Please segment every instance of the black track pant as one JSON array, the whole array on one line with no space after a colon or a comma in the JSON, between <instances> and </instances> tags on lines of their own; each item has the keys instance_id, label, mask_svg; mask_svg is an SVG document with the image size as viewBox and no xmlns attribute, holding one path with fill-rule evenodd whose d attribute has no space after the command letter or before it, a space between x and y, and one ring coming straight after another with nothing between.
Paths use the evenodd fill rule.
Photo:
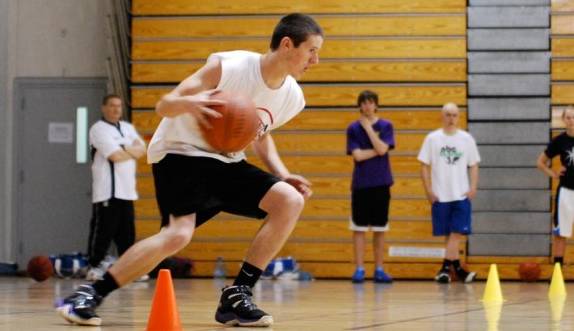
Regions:
<instances>
[{"instance_id":1,"label":"black track pant","mask_svg":"<svg viewBox=\"0 0 574 331\"><path fill-rule=\"evenodd\" d=\"M90 225L90 229L88 249L89 263L92 267L96 267L105 257L110 247L112 240L116 245L119 255L122 255L135 241L134 206L132 201L113 198L110 200L93 204L93 212Z\"/></svg>"}]
</instances>

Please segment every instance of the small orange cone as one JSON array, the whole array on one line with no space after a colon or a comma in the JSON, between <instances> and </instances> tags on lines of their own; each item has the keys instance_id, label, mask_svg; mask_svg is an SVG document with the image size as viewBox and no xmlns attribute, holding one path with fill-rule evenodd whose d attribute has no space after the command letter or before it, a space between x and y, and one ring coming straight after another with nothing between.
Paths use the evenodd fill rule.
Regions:
<instances>
[{"instance_id":1,"label":"small orange cone","mask_svg":"<svg viewBox=\"0 0 574 331\"><path fill-rule=\"evenodd\" d=\"M176 302L172 280L170 272L168 269L161 269L156 283L156 287L153 299L152 306L148 321L147 331L183 331L180 320Z\"/></svg>"}]
</instances>

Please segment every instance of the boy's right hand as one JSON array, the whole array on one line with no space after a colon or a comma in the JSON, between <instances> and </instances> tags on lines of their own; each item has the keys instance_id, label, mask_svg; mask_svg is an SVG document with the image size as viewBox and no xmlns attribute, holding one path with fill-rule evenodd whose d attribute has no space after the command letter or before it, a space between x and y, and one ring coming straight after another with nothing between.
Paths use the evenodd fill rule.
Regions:
<instances>
[{"instance_id":1,"label":"boy's right hand","mask_svg":"<svg viewBox=\"0 0 574 331\"><path fill-rule=\"evenodd\" d=\"M208 106L212 106L225 105L226 101L211 98L212 95L219 91L217 90L207 90L194 95L180 97L187 102L189 111L188 112L195 117L199 124L204 127L209 129L212 127L209 122L207 118L219 118L223 116L218 112Z\"/></svg>"}]
</instances>

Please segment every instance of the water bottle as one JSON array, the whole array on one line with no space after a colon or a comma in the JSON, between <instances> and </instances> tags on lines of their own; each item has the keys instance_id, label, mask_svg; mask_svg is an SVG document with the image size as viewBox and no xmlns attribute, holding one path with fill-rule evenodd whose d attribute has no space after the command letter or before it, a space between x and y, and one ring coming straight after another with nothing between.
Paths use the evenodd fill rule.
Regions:
<instances>
[{"instance_id":1,"label":"water bottle","mask_svg":"<svg viewBox=\"0 0 574 331\"><path fill-rule=\"evenodd\" d=\"M226 278L226 271L223 259L222 257L218 257L216 261L215 266L213 277L216 278Z\"/></svg>"}]
</instances>

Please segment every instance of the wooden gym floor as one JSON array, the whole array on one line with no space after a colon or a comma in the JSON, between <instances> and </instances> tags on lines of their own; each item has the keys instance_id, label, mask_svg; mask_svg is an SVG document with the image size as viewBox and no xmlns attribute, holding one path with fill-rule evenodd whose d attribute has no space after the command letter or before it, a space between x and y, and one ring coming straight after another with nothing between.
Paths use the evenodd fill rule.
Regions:
<instances>
[{"instance_id":1,"label":"wooden gym floor","mask_svg":"<svg viewBox=\"0 0 574 331\"><path fill-rule=\"evenodd\" d=\"M574 294L565 300L563 307L559 304L551 305L547 297L548 284L544 282L533 283L503 282L502 286L505 302L498 317L496 308L485 310L481 302L485 282L479 282L469 285L460 284L440 285L430 281L398 281L391 285L376 285L370 282L356 286L347 281L319 280L310 282L282 281L261 281L254 291L257 302L261 308L273 314L276 324L268 330L410 330L574 330ZM88 331L99 330L145 330L155 282L133 284L112 294L98 310L105 323L100 327L85 327L73 326L58 317L51 307L54 297L66 295L81 281L51 279L43 283L36 283L30 279L1 277L0 282L0 330L7 331L42 330ZM222 330L227 328L216 323L213 318L223 281L207 279L175 280L177 302L184 330ZM567 284L567 290L574 293L574 284Z\"/></svg>"}]
</instances>

